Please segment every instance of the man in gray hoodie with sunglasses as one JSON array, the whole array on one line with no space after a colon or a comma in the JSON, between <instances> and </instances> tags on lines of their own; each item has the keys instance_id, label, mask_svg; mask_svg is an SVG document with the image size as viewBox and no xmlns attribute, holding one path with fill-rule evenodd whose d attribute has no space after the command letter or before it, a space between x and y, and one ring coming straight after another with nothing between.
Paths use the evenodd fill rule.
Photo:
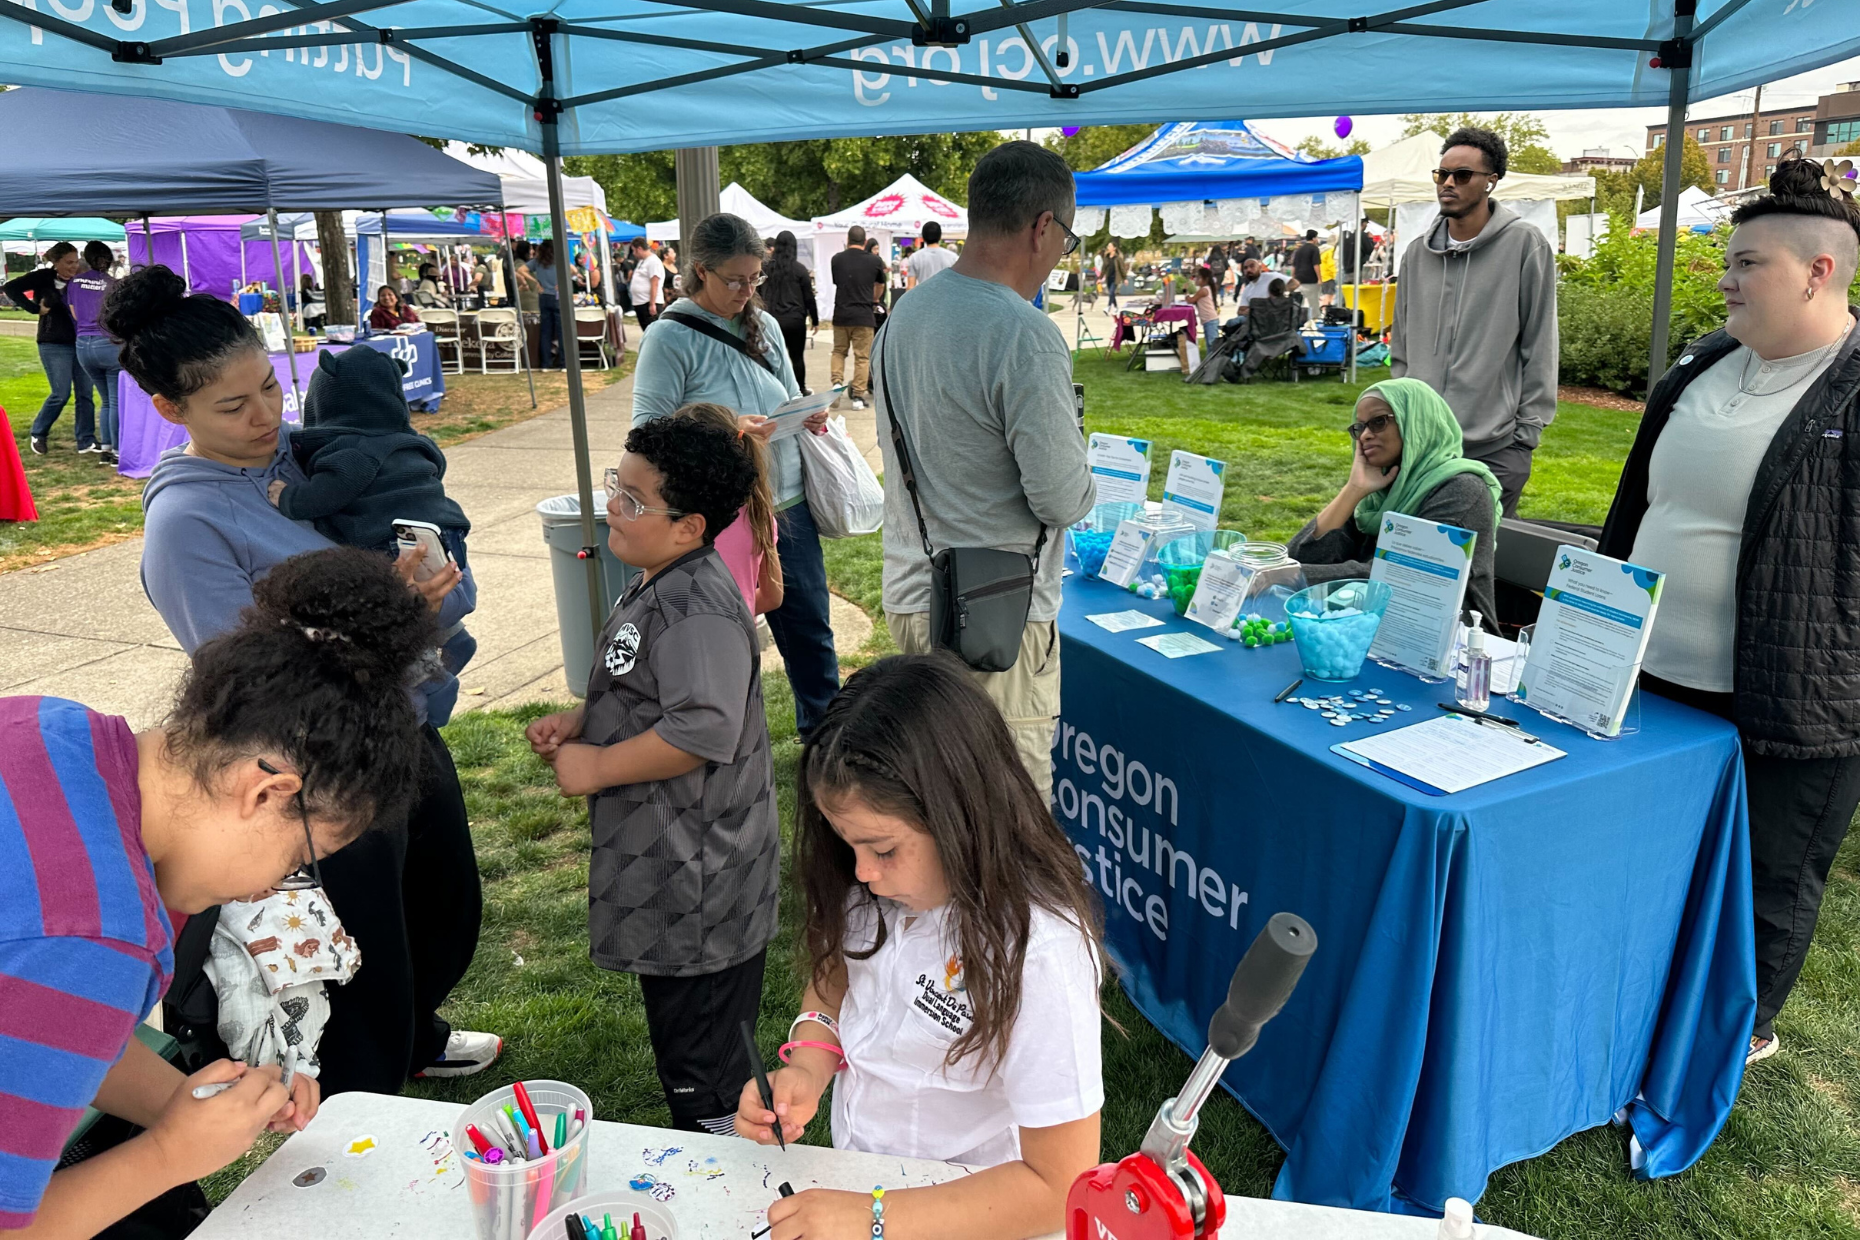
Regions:
<instances>
[{"instance_id":1,"label":"man in gray hoodie with sunglasses","mask_svg":"<svg viewBox=\"0 0 1860 1240\"><path fill-rule=\"evenodd\" d=\"M1463 128L1446 139L1435 177L1440 214L1425 234L1408 246L1401 262L1391 345L1391 374L1423 379L1444 397L1463 430L1465 456L1484 462L1501 483L1503 516L1516 516L1519 497L1530 474L1533 451L1556 411L1559 356L1555 254L1547 238L1490 195L1508 168L1505 143L1486 129Z\"/></svg>"}]
</instances>

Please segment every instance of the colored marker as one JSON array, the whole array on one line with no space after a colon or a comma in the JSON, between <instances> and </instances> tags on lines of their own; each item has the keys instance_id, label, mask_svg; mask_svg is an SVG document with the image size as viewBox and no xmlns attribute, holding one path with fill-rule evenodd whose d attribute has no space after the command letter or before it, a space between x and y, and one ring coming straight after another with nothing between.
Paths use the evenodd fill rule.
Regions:
<instances>
[{"instance_id":1,"label":"colored marker","mask_svg":"<svg viewBox=\"0 0 1860 1240\"><path fill-rule=\"evenodd\" d=\"M467 1125L466 1134L477 1152L482 1155L490 1150L492 1144L475 1125Z\"/></svg>"},{"instance_id":2,"label":"colored marker","mask_svg":"<svg viewBox=\"0 0 1860 1240\"><path fill-rule=\"evenodd\" d=\"M775 1113L775 1104L771 1086L749 1020L740 1023L740 1031L750 1061L761 1100L768 1112ZM781 1119L778 1115L772 1126L780 1147L785 1151L785 1138Z\"/></svg>"},{"instance_id":3,"label":"colored marker","mask_svg":"<svg viewBox=\"0 0 1860 1240\"><path fill-rule=\"evenodd\" d=\"M467 1160L474 1161L481 1161L481 1157L476 1151L466 1151L464 1156Z\"/></svg>"},{"instance_id":4,"label":"colored marker","mask_svg":"<svg viewBox=\"0 0 1860 1240\"><path fill-rule=\"evenodd\" d=\"M632 1226L634 1235L640 1240L645 1240L645 1231L639 1212L634 1212L632 1220Z\"/></svg>"},{"instance_id":5,"label":"colored marker","mask_svg":"<svg viewBox=\"0 0 1860 1240\"><path fill-rule=\"evenodd\" d=\"M195 1099L204 1100L218 1095L231 1088L237 1082L220 1082L196 1087L191 1091Z\"/></svg>"},{"instance_id":6,"label":"colored marker","mask_svg":"<svg viewBox=\"0 0 1860 1240\"><path fill-rule=\"evenodd\" d=\"M602 1240L618 1240L618 1233L609 1213L605 1213L604 1218L604 1226L602 1232Z\"/></svg>"},{"instance_id":7,"label":"colored marker","mask_svg":"<svg viewBox=\"0 0 1860 1240\"><path fill-rule=\"evenodd\" d=\"M557 1112L555 1127L555 1146L559 1149L567 1143L568 1137L568 1117L567 1112Z\"/></svg>"},{"instance_id":8,"label":"colored marker","mask_svg":"<svg viewBox=\"0 0 1860 1240\"><path fill-rule=\"evenodd\" d=\"M600 1235L600 1229L593 1221L591 1216L583 1215L584 1228L587 1233L590 1240L596 1240Z\"/></svg>"},{"instance_id":9,"label":"colored marker","mask_svg":"<svg viewBox=\"0 0 1860 1240\"><path fill-rule=\"evenodd\" d=\"M539 1159L543 1157L538 1135L532 1130L527 1136L527 1156L531 1159Z\"/></svg>"},{"instance_id":10,"label":"colored marker","mask_svg":"<svg viewBox=\"0 0 1860 1240\"><path fill-rule=\"evenodd\" d=\"M540 1143L541 1126L527 1090L521 1080L513 1083L513 1092L518 1105L530 1128L538 1133ZM548 1148L546 1143L542 1143L542 1151L546 1153Z\"/></svg>"},{"instance_id":11,"label":"colored marker","mask_svg":"<svg viewBox=\"0 0 1860 1240\"><path fill-rule=\"evenodd\" d=\"M488 1165L496 1166L502 1164L505 1160L505 1151L500 1147L494 1146L483 1155L483 1161Z\"/></svg>"},{"instance_id":12,"label":"colored marker","mask_svg":"<svg viewBox=\"0 0 1860 1240\"><path fill-rule=\"evenodd\" d=\"M580 1217L572 1213L567 1215L565 1221L567 1240L587 1240Z\"/></svg>"}]
</instances>

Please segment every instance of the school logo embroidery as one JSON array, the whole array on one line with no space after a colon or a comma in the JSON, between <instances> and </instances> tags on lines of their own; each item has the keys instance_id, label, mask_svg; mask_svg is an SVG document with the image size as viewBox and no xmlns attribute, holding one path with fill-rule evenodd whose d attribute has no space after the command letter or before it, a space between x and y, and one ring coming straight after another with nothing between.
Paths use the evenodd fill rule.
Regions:
<instances>
[{"instance_id":1,"label":"school logo embroidery","mask_svg":"<svg viewBox=\"0 0 1860 1240\"><path fill-rule=\"evenodd\" d=\"M936 1025L952 1034L961 1035L972 1021L972 1011L967 1001L959 996L966 991L961 981L959 961L953 956L946 966L945 978L940 986L934 975L920 973L915 982L916 993L910 1002L912 1006Z\"/></svg>"},{"instance_id":2,"label":"school logo embroidery","mask_svg":"<svg viewBox=\"0 0 1860 1240\"><path fill-rule=\"evenodd\" d=\"M636 626L629 622L621 627L608 647L604 656L604 664L610 675L619 676L630 672L635 665L640 643L640 635Z\"/></svg>"},{"instance_id":3,"label":"school logo embroidery","mask_svg":"<svg viewBox=\"0 0 1860 1240\"><path fill-rule=\"evenodd\" d=\"M964 984L961 961L958 955L952 954L945 963L945 976L943 985L945 992L966 992L966 985Z\"/></svg>"}]
</instances>

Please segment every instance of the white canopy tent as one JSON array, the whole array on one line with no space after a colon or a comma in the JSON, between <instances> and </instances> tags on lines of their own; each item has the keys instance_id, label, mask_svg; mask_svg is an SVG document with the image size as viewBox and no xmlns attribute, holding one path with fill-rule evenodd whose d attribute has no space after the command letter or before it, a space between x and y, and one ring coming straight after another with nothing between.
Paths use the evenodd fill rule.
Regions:
<instances>
[{"instance_id":1,"label":"white canopy tent","mask_svg":"<svg viewBox=\"0 0 1860 1240\"><path fill-rule=\"evenodd\" d=\"M467 143L454 141L447 144L446 153L456 159L497 176L502 184L504 209L508 212L530 215L548 215L550 211L545 165L537 156L510 146L494 153L470 153ZM569 210L584 207L592 207L607 213L605 191L594 178L563 175L561 179L564 207Z\"/></svg>"},{"instance_id":2,"label":"white canopy tent","mask_svg":"<svg viewBox=\"0 0 1860 1240\"><path fill-rule=\"evenodd\" d=\"M863 226L867 236L879 240L880 253L889 263L892 244L896 239L921 237L924 225L933 221L940 225L944 240L965 238L969 229L966 209L939 195L907 172L882 191L851 207L812 220L816 247L824 266L830 266L831 256L846 247L850 227ZM829 275L817 279L817 298L823 322L831 314L836 292Z\"/></svg>"},{"instance_id":3,"label":"white canopy tent","mask_svg":"<svg viewBox=\"0 0 1860 1240\"><path fill-rule=\"evenodd\" d=\"M1715 199L1698 186L1688 186L1679 194L1677 228L1684 230L1708 231L1730 215L1731 204ZM1657 206L1641 213L1636 219L1636 229L1658 229L1661 208Z\"/></svg>"},{"instance_id":4,"label":"white canopy tent","mask_svg":"<svg viewBox=\"0 0 1860 1240\"><path fill-rule=\"evenodd\" d=\"M1402 140L1388 147L1363 156L1364 187L1361 193L1365 209L1390 209L1405 203L1437 201L1431 173L1440 161L1440 136L1428 131ZM1507 202L1541 200L1586 199L1592 195L1594 182L1588 175L1551 175L1513 172L1500 179L1492 197Z\"/></svg>"},{"instance_id":5,"label":"white canopy tent","mask_svg":"<svg viewBox=\"0 0 1860 1240\"><path fill-rule=\"evenodd\" d=\"M720 192L719 207L721 212L737 215L751 224L765 240L771 240L782 231L792 231L796 237L798 261L809 270L815 270L817 262L815 242L816 230L813 222L787 218L757 199L734 180ZM682 235L678 219L646 223L648 240L677 242Z\"/></svg>"}]
</instances>

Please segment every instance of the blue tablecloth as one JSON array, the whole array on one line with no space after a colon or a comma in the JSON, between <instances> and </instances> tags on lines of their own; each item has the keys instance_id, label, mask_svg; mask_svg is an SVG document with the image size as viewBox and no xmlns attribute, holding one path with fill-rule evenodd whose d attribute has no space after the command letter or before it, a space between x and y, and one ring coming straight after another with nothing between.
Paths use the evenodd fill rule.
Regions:
<instances>
[{"instance_id":1,"label":"blue tablecloth","mask_svg":"<svg viewBox=\"0 0 1860 1240\"><path fill-rule=\"evenodd\" d=\"M1064 695L1055 748L1055 810L1105 901L1108 942L1127 994L1171 1040L1196 1055L1239 956L1272 913L1291 910L1312 922L1321 944L1292 1001L1223 1080L1287 1150L1275 1197L1373 1210L1439 1209L1449 1195L1477 1201L1494 1169L1537 1154L1628 1106L1649 1177L1691 1166L1717 1135L1736 1097L1755 1006L1753 932L1742 762L1733 727L1714 717L1644 694L1639 734L1605 743L1501 702L1568 757L1449 797L1429 796L1329 752L1376 725L1331 726L1318 712L1271 699L1301 674L1292 644L1167 660L1136 639L1189 626L1171 608L1075 575L1067 580L1061 620ZM1413 707L1384 728L1428 719L1451 690L1369 664L1356 682ZM1109 634L1085 617L1134 607L1168 619L1168 627ZM1341 692L1308 680L1299 695Z\"/></svg>"},{"instance_id":2,"label":"blue tablecloth","mask_svg":"<svg viewBox=\"0 0 1860 1240\"><path fill-rule=\"evenodd\" d=\"M118 473L133 477L147 477L162 453L189 440L185 427L163 420L149 398L126 370L118 376ZM355 344L389 354L404 364L403 392L411 408L428 412L439 408L445 389L443 370L432 334L424 331L410 335L383 334L360 339ZM295 362L297 392L306 392L320 353L339 353L352 346L340 344L323 344L313 353L268 355L283 392L283 419L296 424L303 420L293 390L291 365Z\"/></svg>"}]
</instances>

